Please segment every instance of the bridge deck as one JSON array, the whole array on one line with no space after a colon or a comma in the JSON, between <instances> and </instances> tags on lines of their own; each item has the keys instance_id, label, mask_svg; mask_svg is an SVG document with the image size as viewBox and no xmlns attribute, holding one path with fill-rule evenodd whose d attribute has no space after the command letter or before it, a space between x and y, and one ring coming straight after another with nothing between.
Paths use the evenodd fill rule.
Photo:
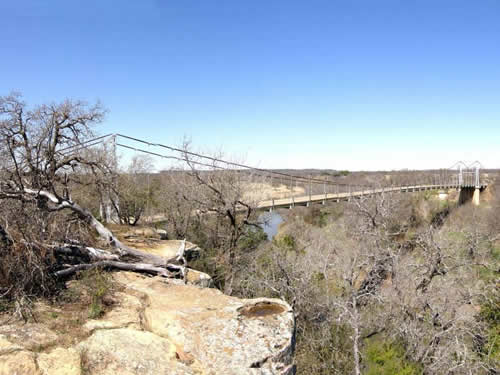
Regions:
<instances>
[{"instance_id":1,"label":"bridge deck","mask_svg":"<svg viewBox=\"0 0 500 375\"><path fill-rule=\"evenodd\" d=\"M291 208L297 205L308 205L314 203L330 201L347 201L352 198L357 198L377 194L392 192L410 192L441 189L474 188L476 187L472 185L465 185L452 184L448 185L424 185L404 186L370 189L341 193L331 193L311 195L278 199L263 200L257 204L257 209L260 210L270 209L286 207L287 208ZM164 215L160 214L147 218L152 222L158 222L167 219ZM487 184L481 184L478 188L483 189L487 187Z\"/></svg>"},{"instance_id":2,"label":"bridge deck","mask_svg":"<svg viewBox=\"0 0 500 375\"><path fill-rule=\"evenodd\" d=\"M429 190L458 188L461 186L457 184L453 184L451 185L422 185L406 186L392 187L373 189L368 189L360 191L347 192L343 193L328 193L303 196L278 199L265 200L258 203L257 208L260 209L270 209L282 207L292 207L296 205L306 205L317 202L336 201L346 201L351 198L355 198L388 192L411 192ZM482 184L481 189L485 187ZM466 186L472 188L475 186Z\"/></svg>"}]
</instances>

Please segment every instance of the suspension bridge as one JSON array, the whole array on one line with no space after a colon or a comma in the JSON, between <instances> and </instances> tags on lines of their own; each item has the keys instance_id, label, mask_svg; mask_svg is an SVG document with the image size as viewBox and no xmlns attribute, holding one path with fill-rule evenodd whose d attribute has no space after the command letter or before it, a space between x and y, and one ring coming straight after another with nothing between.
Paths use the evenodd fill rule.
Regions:
<instances>
[{"instance_id":1,"label":"suspension bridge","mask_svg":"<svg viewBox=\"0 0 500 375\"><path fill-rule=\"evenodd\" d=\"M298 205L303 205L308 206L314 203L319 203L324 204L328 201L340 202L341 201L349 201L352 199L394 192L404 193L407 192L414 192L432 190L460 189L462 196L466 195L472 199L473 204L479 205L480 199L480 192L486 188L487 184L473 185L445 184L431 185L420 185L402 186L366 189L341 193L330 193L318 194L277 199L270 199L259 202L257 206L258 209L265 209L271 211L276 208L292 208ZM459 201L464 202L469 199L465 197L461 197Z\"/></svg>"},{"instance_id":2,"label":"suspension bridge","mask_svg":"<svg viewBox=\"0 0 500 375\"><path fill-rule=\"evenodd\" d=\"M260 201L257 206L260 209L266 209L271 211L276 208L292 208L297 205L303 205L308 206L314 203L319 203L324 204L328 201L340 202L363 197L395 192L402 193L414 192L432 190L442 190L455 189L460 191L459 202L463 203L471 199L474 205L480 205L480 193L487 187L487 183L481 180L481 173L480 175L481 164L477 161L470 164L459 162L447 169L447 173L431 176L432 183L419 184L416 180L413 184L409 184L398 186L388 186L376 188L370 188L360 187L356 185L348 185L347 191L331 193L328 192L325 184L323 194L312 194L309 188L309 194L300 196L277 199L271 199ZM456 167L457 171L453 171Z\"/></svg>"},{"instance_id":3,"label":"suspension bridge","mask_svg":"<svg viewBox=\"0 0 500 375\"><path fill-rule=\"evenodd\" d=\"M407 193L431 190L444 190L455 189L460 191L460 203L470 200L476 205L480 204L480 193L488 186L481 173L482 165L477 161L471 163L459 162L447 168L429 171L419 171L409 172L407 178L397 184L392 181L388 183L380 183L376 186L363 184L345 183L330 180L328 176L306 176L283 172L279 170L273 170L255 167L189 151L188 149L169 146L121 134L108 134L84 142L80 145L61 151L69 153L98 145L103 145L114 155L115 161L118 148L181 163L175 168L182 170L182 164L190 168L195 167L207 172L232 170L238 173L249 184L260 182L262 186L273 186L277 184L286 188L285 196L264 198L254 203L259 210L272 210L278 208L292 208L299 205L308 206L312 204L326 204L326 202L338 202L386 193Z\"/></svg>"}]
</instances>

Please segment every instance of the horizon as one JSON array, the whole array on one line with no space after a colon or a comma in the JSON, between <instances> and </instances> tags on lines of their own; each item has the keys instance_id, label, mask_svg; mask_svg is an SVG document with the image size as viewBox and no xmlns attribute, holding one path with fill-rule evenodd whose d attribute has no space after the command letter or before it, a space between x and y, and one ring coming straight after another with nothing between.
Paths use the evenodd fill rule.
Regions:
<instances>
[{"instance_id":1,"label":"horizon","mask_svg":"<svg viewBox=\"0 0 500 375\"><path fill-rule=\"evenodd\" d=\"M308 2L286 1L241 3L222 0L215 5L193 1L165 2L154 0L139 2L43 2L22 0L0 4L5 32L0 37L2 47L0 96L18 89L30 105L62 100L67 97L92 102L99 99L110 112L99 130L101 134L118 132L177 146L185 136L191 137L196 150L222 150L233 158L244 159L246 164L267 169L376 171L421 170L445 168L459 160L479 160L486 169L499 169L500 104L500 49L496 46L500 37L500 2L428 1L413 3L386 0L377 2L321 1Z\"/></svg>"}]
</instances>

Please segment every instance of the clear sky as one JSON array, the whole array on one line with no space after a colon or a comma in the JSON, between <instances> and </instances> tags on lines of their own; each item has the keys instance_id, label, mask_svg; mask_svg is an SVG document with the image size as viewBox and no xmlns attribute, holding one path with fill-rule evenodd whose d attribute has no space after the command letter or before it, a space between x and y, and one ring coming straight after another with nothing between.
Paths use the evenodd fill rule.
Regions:
<instances>
[{"instance_id":1,"label":"clear sky","mask_svg":"<svg viewBox=\"0 0 500 375\"><path fill-rule=\"evenodd\" d=\"M68 98L100 99L110 112L99 132L119 132L177 146L185 135L191 137L197 149L222 148L254 165L276 168L388 169L446 167L458 160L480 160L486 167L500 167L500 0L324 0L226 0L176 0L113 1L109 0L61 1L0 0L0 96L18 89L31 104Z\"/></svg>"}]
</instances>

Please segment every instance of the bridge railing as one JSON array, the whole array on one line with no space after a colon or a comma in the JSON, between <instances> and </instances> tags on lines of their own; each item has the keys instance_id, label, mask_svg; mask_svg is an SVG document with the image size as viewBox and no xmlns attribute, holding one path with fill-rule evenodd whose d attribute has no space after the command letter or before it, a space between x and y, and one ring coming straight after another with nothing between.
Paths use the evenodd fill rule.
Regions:
<instances>
[{"instance_id":1,"label":"bridge railing","mask_svg":"<svg viewBox=\"0 0 500 375\"><path fill-rule=\"evenodd\" d=\"M302 176L277 177L269 176L261 181L269 183L272 188L264 199L279 199L303 197L322 196L335 195L350 194L354 192L364 194L377 189L388 190L431 188L449 188L476 187L482 184L480 169L477 164L467 168L459 164L456 168L426 171L396 171L383 173L379 172L373 173L368 172L364 175L357 174L353 176L336 176L322 172L314 175L310 174Z\"/></svg>"}]
</instances>

